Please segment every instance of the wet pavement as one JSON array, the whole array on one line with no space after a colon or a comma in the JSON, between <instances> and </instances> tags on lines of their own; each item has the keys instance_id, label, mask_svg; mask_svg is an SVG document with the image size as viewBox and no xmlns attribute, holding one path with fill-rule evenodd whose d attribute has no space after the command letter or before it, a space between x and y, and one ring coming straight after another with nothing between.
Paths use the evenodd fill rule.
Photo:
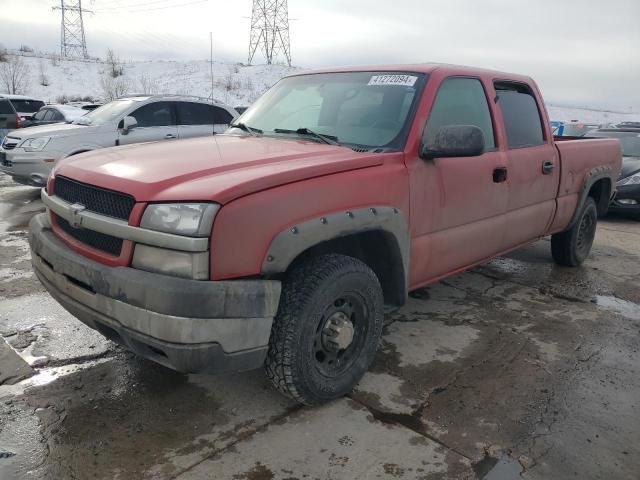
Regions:
<instances>
[{"instance_id":1,"label":"wet pavement","mask_svg":"<svg viewBox=\"0 0 640 480\"><path fill-rule=\"evenodd\" d=\"M551 261L547 240L413 293L404 308L387 315L383 341L375 363L352 395L319 408L302 408L273 391L261 370L228 376L181 375L134 356L77 321L48 296L31 273L25 227L31 215L43 209L36 189L17 186L0 176L0 361L13 355L19 375L7 375L0 369L0 479L164 478L261 480L268 479L483 479L490 480L571 478L636 479L640 474L640 223L622 218L606 218L600 223L592 256L581 269L558 268Z\"/></svg>"}]
</instances>

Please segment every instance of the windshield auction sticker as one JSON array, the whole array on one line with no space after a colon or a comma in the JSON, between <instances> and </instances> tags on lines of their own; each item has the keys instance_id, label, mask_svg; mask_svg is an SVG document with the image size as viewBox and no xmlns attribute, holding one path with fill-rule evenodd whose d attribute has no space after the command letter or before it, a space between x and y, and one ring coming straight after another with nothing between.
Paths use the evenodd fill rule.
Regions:
<instances>
[{"instance_id":1,"label":"windshield auction sticker","mask_svg":"<svg viewBox=\"0 0 640 480\"><path fill-rule=\"evenodd\" d=\"M418 77L409 75L397 74L388 74L384 75L378 75L372 76L368 84L377 86L385 85L406 86L410 87L414 85Z\"/></svg>"}]
</instances>

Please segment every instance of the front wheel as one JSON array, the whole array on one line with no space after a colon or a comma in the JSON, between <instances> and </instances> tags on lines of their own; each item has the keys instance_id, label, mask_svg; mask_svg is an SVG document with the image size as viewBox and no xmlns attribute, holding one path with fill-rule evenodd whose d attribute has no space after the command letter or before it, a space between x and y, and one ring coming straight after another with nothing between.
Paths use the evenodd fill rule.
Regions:
<instances>
[{"instance_id":1,"label":"front wheel","mask_svg":"<svg viewBox=\"0 0 640 480\"><path fill-rule=\"evenodd\" d=\"M309 259L295 266L284 281L279 308L273 325L265 367L268 376L279 391L301 403L311 405L322 403L342 396L350 391L364 375L373 360L381 334L383 323L383 298L381 286L376 275L366 264L352 257L330 254Z\"/></svg>"},{"instance_id":2,"label":"front wheel","mask_svg":"<svg viewBox=\"0 0 640 480\"><path fill-rule=\"evenodd\" d=\"M585 203L578 219L572 228L564 232L552 235L551 242L552 256L557 264L565 266L578 266L588 257L595 237L598 214L596 204L592 197L588 197Z\"/></svg>"}]
</instances>

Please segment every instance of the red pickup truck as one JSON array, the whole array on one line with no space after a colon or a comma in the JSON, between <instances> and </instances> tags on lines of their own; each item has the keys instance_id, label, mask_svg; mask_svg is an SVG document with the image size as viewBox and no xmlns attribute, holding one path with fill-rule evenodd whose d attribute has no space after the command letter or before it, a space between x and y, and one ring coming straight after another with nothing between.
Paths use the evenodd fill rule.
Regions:
<instances>
[{"instance_id":1,"label":"red pickup truck","mask_svg":"<svg viewBox=\"0 0 640 480\"><path fill-rule=\"evenodd\" d=\"M86 324L141 355L181 372L239 371L263 366L277 388L300 402L313 405L345 394L358 382L371 363L381 336L384 305L402 306L409 292L551 234L551 255L560 265L577 266L588 256L594 238L598 214L606 212L622 162L619 141L607 139L554 141L537 85L528 77L472 68L442 65L394 65L339 69L297 74L282 79L241 116L225 134L214 137L111 148L72 157L56 165L41 196L48 210L29 224L33 266L44 286L68 310Z\"/></svg>"}]
</instances>

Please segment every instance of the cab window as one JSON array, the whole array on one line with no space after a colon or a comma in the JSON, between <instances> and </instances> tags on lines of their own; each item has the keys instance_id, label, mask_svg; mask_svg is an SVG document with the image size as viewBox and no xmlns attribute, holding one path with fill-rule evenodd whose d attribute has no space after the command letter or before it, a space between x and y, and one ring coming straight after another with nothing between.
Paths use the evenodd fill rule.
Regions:
<instances>
[{"instance_id":1,"label":"cab window","mask_svg":"<svg viewBox=\"0 0 640 480\"><path fill-rule=\"evenodd\" d=\"M155 102L142 106L129 115L133 116L136 119L138 127L148 127L171 126L176 125L171 102Z\"/></svg>"},{"instance_id":2,"label":"cab window","mask_svg":"<svg viewBox=\"0 0 640 480\"><path fill-rule=\"evenodd\" d=\"M440 87L433 105L426 127L427 142L432 143L439 129L445 126L464 125L470 125L478 127L483 133L485 145L485 150L495 150L495 144L494 131L490 112L483 86L479 79L457 77L444 80Z\"/></svg>"},{"instance_id":3,"label":"cab window","mask_svg":"<svg viewBox=\"0 0 640 480\"><path fill-rule=\"evenodd\" d=\"M498 101L497 103L502 112L507 136L507 142L510 149L530 147L540 145L545 143L540 113L533 93L528 85L513 82L496 82L495 87Z\"/></svg>"}]
</instances>

